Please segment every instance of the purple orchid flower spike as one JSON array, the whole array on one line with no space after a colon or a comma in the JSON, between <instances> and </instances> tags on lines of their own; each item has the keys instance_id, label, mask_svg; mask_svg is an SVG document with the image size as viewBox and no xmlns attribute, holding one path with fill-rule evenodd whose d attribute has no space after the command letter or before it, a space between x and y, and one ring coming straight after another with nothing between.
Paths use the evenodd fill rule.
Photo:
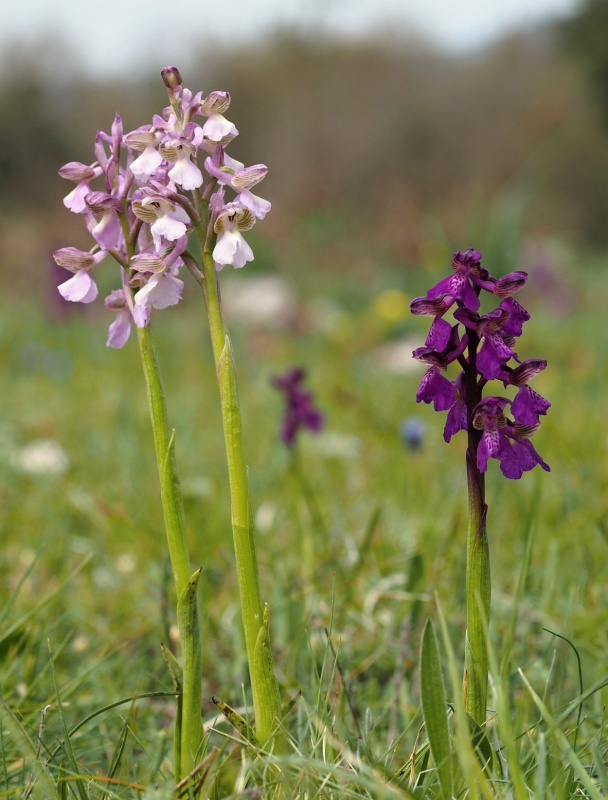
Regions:
<instances>
[{"instance_id":1,"label":"purple orchid flower spike","mask_svg":"<svg viewBox=\"0 0 608 800\"><path fill-rule=\"evenodd\" d=\"M488 654L487 631L490 617L491 581L487 527L488 507L485 500L485 476L490 458L497 460L503 477L516 481L536 466L548 472L550 468L529 441L540 425L540 418L547 413L550 403L528 386L528 382L546 367L546 361L537 359L520 360L514 349L515 343L530 315L512 296L526 284L527 276L522 270L495 279L482 265L480 252L470 249L454 254L451 265L453 274L432 287L424 297L414 299L411 304L412 315L434 317L424 346L416 349L412 357L429 365L416 394L417 402L433 403L435 411L448 411L443 435L446 442L462 430L467 432L466 462L469 518L466 552L466 575L465 586L467 613L463 698L466 713L480 726L486 723L488 680ZM494 380L501 381L505 390L516 389L515 397L483 396L487 385ZM498 307L480 314L482 291L498 302ZM444 374L455 361L461 369L453 382ZM455 325L443 317L452 308Z\"/></svg>"},{"instance_id":2,"label":"purple orchid flower spike","mask_svg":"<svg viewBox=\"0 0 608 800\"><path fill-rule=\"evenodd\" d=\"M527 274L522 271L515 271L500 278L492 277L481 263L481 254L474 249L455 253L451 263L453 274L439 282L427 292L426 296L414 299L411 304L412 313L419 316L430 316L434 318L424 346L413 352L414 358L429 365L416 395L417 402L431 403L436 411L449 411L443 435L447 443L460 430L467 430L475 452L473 460L485 472L488 458L497 458L506 477L517 480L525 472L537 465L549 469L527 440L538 427L539 418L547 413L550 403L529 387L527 382L546 367L546 360L532 359L521 362L513 347L530 315L512 296L526 284ZM486 407L485 416L479 411L484 387L491 380L501 380L505 388L512 386L518 389L513 400L506 399L493 416ZM499 301L498 307L484 314L479 313L481 292L485 292ZM444 374L453 361L458 361L461 371L453 382ZM513 423L502 422L506 405L510 406ZM444 316L454 305L453 315L456 325L452 325ZM501 420L501 428L494 428L493 418ZM490 447L492 435L497 440Z\"/></svg>"}]
</instances>

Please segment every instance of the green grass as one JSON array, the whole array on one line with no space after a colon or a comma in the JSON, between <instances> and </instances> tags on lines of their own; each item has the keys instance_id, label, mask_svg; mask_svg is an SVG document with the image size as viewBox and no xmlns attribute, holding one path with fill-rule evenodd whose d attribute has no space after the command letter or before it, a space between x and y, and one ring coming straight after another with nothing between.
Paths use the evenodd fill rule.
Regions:
<instances>
[{"instance_id":1,"label":"green grass","mask_svg":"<svg viewBox=\"0 0 608 800\"><path fill-rule=\"evenodd\" d=\"M413 400L420 374L395 375L381 369L371 354L376 346L396 335L424 337L425 321L409 318L389 326L374 313L373 289L336 283L326 290L342 321L333 332L254 331L232 324L258 541L262 595L271 605L271 630L284 701L302 692L284 723L293 744L287 756L265 756L242 744L236 731L215 716L214 694L247 716L250 700L233 562L228 493L215 377L202 309L192 286L187 305L159 314L155 330L184 491L192 564L202 565L203 715L210 733L204 797L330 798L441 797L441 787L421 725L418 661L423 627L428 615L436 620L451 714L453 787L458 796L538 797L601 796L608 791L605 718L608 636L608 489L604 411L608 338L604 307L608 278L590 267L573 311L564 317L542 309L540 297L520 298L532 313L519 350L520 357L547 357L551 366L534 384L554 404L534 443L553 469L549 476L537 470L516 483L502 479L492 462L488 479L489 529L493 577L493 670L488 738L497 755L485 771L471 751L458 703L464 628L464 560L466 509L463 440L442 443L443 418ZM155 461L140 364L134 341L119 353L105 349L105 314L75 314L63 324L48 322L33 305L3 311L1 323L0 510L0 797L135 797L172 797L171 761L172 684L159 644L171 642L174 600L170 593ZM277 436L282 405L268 378L293 363L303 363L328 426L322 436L302 439L301 464L322 521L312 516ZM18 467L21 449L39 439L57 442L70 459L64 474L31 474ZM406 452L398 436L398 421L413 413L426 421L427 433L421 452ZM429 277L395 275L393 285L412 294L422 291ZM585 697L579 725L579 673L574 648L580 657Z\"/></svg>"}]
</instances>

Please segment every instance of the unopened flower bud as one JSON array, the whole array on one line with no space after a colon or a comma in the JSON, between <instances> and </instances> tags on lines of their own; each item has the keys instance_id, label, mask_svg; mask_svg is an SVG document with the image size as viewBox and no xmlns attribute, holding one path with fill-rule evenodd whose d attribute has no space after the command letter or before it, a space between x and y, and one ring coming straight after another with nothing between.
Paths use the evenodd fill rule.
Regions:
<instances>
[{"instance_id":1,"label":"unopened flower bud","mask_svg":"<svg viewBox=\"0 0 608 800\"><path fill-rule=\"evenodd\" d=\"M101 170L97 170L92 166L84 164L80 162L69 162L58 170L60 177L74 182L89 181L101 174Z\"/></svg>"},{"instance_id":2,"label":"unopened flower bud","mask_svg":"<svg viewBox=\"0 0 608 800\"><path fill-rule=\"evenodd\" d=\"M171 90L175 90L177 87L182 85L182 79L179 70L174 66L167 66L161 70L161 77L166 87Z\"/></svg>"},{"instance_id":3,"label":"unopened flower bud","mask_svg":"<svg viewBox=\"0 0 608 800\"><path fill-rule=\"evenodd\" d=\"M456 271L460 269L463 265L469 267L472 271L477 272L480 270L481 254L480 252L470 248L466 250L454 253L451 264L451 268Z\"/></svg>"}]
</instances>

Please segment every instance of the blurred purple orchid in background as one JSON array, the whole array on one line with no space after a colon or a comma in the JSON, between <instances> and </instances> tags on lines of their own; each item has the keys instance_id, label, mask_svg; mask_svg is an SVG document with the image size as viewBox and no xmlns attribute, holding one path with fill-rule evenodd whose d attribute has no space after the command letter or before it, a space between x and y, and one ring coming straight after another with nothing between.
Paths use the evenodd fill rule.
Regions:
<instances>
[{"instance_id":1,"label":"blurred purple orchid in background","mask_svg":"<svg viewBox=\"0 0 608 800\"><path fill-rule=\"evenodd\" d=\"M290 450L295 446L298 434L301 429L307 429L314 433L318 433L322 429L324 421L323 415L315 408L312 394L301 387L307 373L302 367L290 368L281 376L274 377L271 384L285 395L285 410L281 430L281 439Z\"/></svg>"}]
</instances>

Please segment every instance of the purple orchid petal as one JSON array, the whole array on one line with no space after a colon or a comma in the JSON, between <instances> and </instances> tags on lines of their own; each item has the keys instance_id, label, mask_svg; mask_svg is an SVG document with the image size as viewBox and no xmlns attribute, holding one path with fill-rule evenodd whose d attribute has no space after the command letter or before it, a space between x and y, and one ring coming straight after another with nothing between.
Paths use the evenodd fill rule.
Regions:
<instances>
[{"instance_id":1,"label":"purple orchid petal","mask_svg":"<svg viewBox=\"0 0 608 800\"><path fill-rule=\"evenodd\" d=\"M443 436L446 443L450 442L452 437L461 430L467 430L468 426L468 417L466 404L464 394L464 385L465 375L462 371L453 383L455 391L455 400L447 415Z\"/></svg>"},{"instance_id":2,"label":"purple orchid petal","mask_svg":"<svg viewBox=\"0 0 608 800\"><path fill-rule=\"evenodd\" d=\"M500 377L502 373L502 368L515 354L507 345L502 337L499 333L485 335L483 344L477 356L477 368L480 374L488 380L496 379Z\"/></svg>"},{"instance_id":3,"label":"purple orchid petal","mask_svg":"<svg viewBox=\"0 0 608 800\"><path fill-rule=\"evenodd\" d=\"M423 402L428 404L433 403L435 411L445 411L451 408L455 399L455 388L452 382L445 378L436 367L431 367L424 376L416 395L416 402Z\"/></svg>"},{"instance_id":4,"label":"purple orchid petal","mask_svg":"<svg viewBox=\"0 0 608 800\"><path fill-rule=\"evenodd\" d=\"M550 472L550 467L541 457L535 449L529 439L523 438L516 438L512 444L513 452L521 468L522 472L528 471L532 469L538 464L545 472Z\"/></svg>"},{"instance_id":5,"label":"purple orchid petal","mask_svg":"<svg viewBox=\"0 0 608 800\"><path fill-rule=\"evenodd\" d=\"M425 342L426 347L430 348L437 351L442 352L447 348L452 332L452 326L445 320L440 317L436 317L432 324Z\"/></svg>"},{"instance_id":6,"label":"purple orchid petal","mask_svg":"<svg viewBox=\"0 0 608 800\"><path fill-rule=\"evenodd\" d=\"M489 428L483 432L477 451L477 465L480 472L485 472L487 469L487 463L490 458L494 458L502 461L506 457L505 446L508 447L509 443L499 429L495 428Z\"/></svg>"},{"instance_id":7,"label":"purple orchid petal","mask_svg":"<svg viewBox=\"0 0 608 800\"><path fill-rule=\"evenodd\" d=\"M510 297L501 301L500 308L509 313L509 318L502 327L502 332L507 336L517 337L521 336L523 323L530 319L529 313L519 304Z\"/></svg>"},{"instance_id":8,"label":"purple orchid petal","mask_svg":"<svg viewBox=\"0 0 608 800\"><path fill-rule=\"evenodd\" d=\"M537 424L539 416L546 414L551 405L547 400L533 390L529 386L525 385L520 387L514 400L511 406L511 412L516 423L526 426L533 426Z\"/></svg>"}]
</instances>

